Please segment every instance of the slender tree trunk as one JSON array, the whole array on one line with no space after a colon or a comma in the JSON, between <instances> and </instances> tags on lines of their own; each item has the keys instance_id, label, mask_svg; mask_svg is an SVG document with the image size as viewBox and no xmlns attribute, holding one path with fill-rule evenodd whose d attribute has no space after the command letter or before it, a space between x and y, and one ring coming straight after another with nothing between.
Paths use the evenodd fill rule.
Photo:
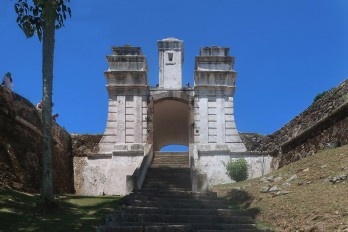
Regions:
<instances>
[{"instance_id":1,"label":"slender tree trunk","mask_svg":"<svg viewBox=\"0 0 348 232\"><path fill-rule=\"evenodd\" d=\"M53 77L54 55L55 33L55 20L56 16L55 5L55 0L46 0L43 14L45 22L43 26L43 60L42 64L43 86L43 104L42 117L43 139L43 160L42 167L43 171L42 176L42 191L41 196L44 209L47 212L51 210L52 204L54 198L53 191L53 176L52 153L52 99Z\"/></svg>"}]
</instances>

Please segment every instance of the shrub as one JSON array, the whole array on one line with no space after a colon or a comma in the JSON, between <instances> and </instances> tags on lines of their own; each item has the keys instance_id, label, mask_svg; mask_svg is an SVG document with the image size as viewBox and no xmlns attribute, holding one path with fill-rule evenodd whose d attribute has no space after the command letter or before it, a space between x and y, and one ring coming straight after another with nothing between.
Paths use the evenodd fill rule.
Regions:
<instances>
[{"instance_id":1,"label":"shrub","mask_svg":"<svg viewBox=\"0 0 348 232\"><path fill-rule=\"evenodd\" d=\"M325 95L326 95L328 91L324 91L321 93L317 94L313 100L313 102L315 102L320 99Z\"/></svg>"},{"instance_id":2,"label":"shrub","mask_svg":"<svg viewBox=\"0 0 348 232\"><path fill-rule=\"evenodd\" d=\"M226 174L233 180L237 182L246 180L248 177L248 165L246 160L242 158L238 159L229 161L226 166L226 170L227 170Z\"/></svg>"}]
</instances>

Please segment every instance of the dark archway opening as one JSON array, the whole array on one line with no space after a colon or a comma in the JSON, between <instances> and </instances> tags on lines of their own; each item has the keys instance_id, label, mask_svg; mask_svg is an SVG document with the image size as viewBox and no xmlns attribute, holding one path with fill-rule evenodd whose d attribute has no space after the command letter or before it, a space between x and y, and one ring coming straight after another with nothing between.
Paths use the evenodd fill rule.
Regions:
<instances>
[{"instance_id":1,"label":"dark archway opening","mask_svg":"<svg viewBox=\"0 0 348 232\"><path fill-rule=\"evenodd\" d=\"M158 151L162 148L168 145L180 145L188 147L189 143L189 123L190 111L189 107L188 102L170 98L168 99L162 99L154 103L154 115L153 124L154 132L153 136L154 140L154 151Z\"/></svg>"}]
</instances>

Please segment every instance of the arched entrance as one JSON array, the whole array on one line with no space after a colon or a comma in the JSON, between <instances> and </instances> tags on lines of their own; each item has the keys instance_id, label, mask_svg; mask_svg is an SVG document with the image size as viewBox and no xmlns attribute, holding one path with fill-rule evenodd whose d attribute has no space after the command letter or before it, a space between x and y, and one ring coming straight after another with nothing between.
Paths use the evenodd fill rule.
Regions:
<instances>
[{"instance_id":1,"label":"arched entrance","mask_svg":"<svg viewBox=\"0 0 348 232\"><path fill-rule=\"evenodd\" d=\"M192 97L186 93L180 92L174 95L173 92L169 92L161 93L153 96L153 107L152 111L153 115L153 143L154 151L159 151L163 147L172 144L188 146L191 140L192 128L191 129L192 119L192 112L191 101Z\"/></svg>"}]
</instances>

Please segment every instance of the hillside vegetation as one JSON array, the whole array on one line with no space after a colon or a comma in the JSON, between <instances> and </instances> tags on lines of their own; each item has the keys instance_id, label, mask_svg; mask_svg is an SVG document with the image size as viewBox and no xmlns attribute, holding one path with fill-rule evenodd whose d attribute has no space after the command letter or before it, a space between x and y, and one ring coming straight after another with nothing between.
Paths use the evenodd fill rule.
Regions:
<instances>
[{"instance_id":1,"label":"hillside vegetation","mask_svg":"<svg viewBox=\"0 0 348 232\"><path fill-rule=\"evenodd\" d=\"M232 205L237 203L239 207L245 209L258 220L268 222L274 226L275 231L348 231L348 145L334 149L327 149L277 170L264 177L258 178L237 183L215 186L213 190L218 192L219 196L227 198Z\"/></svg>"}]
</instances>

